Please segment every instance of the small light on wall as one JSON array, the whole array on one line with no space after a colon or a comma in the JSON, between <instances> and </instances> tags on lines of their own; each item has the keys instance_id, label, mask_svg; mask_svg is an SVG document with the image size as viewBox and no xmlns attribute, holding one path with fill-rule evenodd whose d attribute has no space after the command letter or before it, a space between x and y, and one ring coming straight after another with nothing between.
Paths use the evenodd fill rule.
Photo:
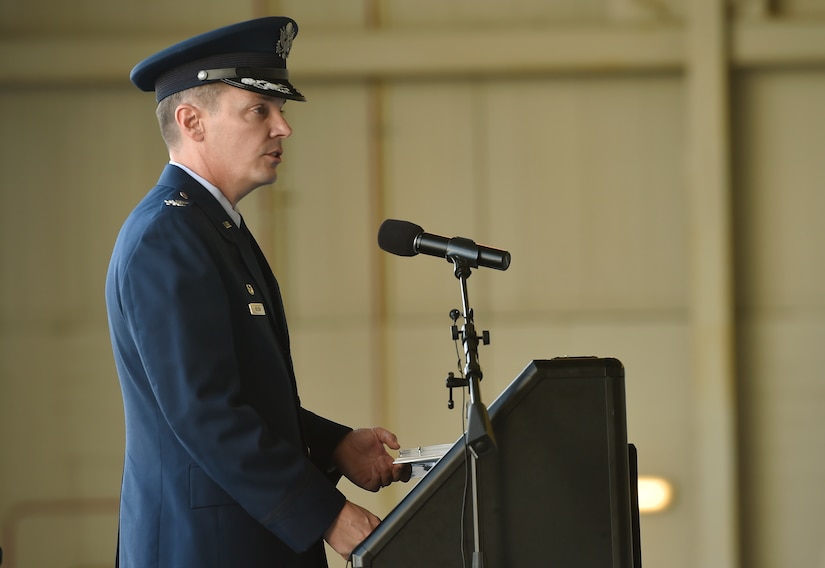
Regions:
<instances>
[{"instance_id":1,"label":"small light on wall","mask_svg":"<svg viewBox=\"0 0 825 568\"><path fill-rule=\"evenodd\" d=\"M673 498L673 488L670 482L662 477L650 476L639 476L638 481L638 490L639 512L642 514L663 512L672 504Z\"/></svg>"}]
</instances>

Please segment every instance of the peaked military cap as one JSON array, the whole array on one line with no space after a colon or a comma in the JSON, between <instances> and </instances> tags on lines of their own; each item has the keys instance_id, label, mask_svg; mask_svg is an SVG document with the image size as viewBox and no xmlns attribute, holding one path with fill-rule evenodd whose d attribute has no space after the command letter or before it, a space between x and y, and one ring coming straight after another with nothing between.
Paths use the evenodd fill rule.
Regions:
<instances>
[{"instance_id":1,"label":"peaked military cap","mask_svg":"<svg viewBox=\"0 0 825 568\"><path fill-rule=\"evenodd\" d=\"M240 88L266 95L292 100L305 101L305 97L289 82L286 64L298 27L294 20L284 17L264 17L227 26L196 36L171 46L143 60L132 69L130 79L142 91L155 91L158 102L170 95L189 88L218 81Z\"/></svg>"}]
</instances>

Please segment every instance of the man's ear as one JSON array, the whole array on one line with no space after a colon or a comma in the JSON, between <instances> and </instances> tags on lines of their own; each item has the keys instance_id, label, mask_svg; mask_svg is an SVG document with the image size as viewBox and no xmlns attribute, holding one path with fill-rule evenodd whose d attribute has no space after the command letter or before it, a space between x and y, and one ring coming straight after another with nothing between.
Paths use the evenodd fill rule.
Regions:
<instances>
[{"instance_id":1,"label":"man's ear","mask_svg":"<svg viewBox=\"0 0 825 568\"><path fill-rule=\"evenodd\" d=\"M203 110L189 103L181 103L175 110L175 120L182 134L192 140L199 141L203 140Z\"/></svg>"}]
</instances>

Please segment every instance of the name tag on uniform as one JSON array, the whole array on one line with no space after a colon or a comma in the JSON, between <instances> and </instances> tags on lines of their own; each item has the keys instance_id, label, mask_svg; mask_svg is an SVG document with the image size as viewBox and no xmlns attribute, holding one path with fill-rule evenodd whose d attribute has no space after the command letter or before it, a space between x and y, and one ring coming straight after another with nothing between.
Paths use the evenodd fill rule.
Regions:
<instances>
[{"instance_id":1,"label":"name tag on uniform","mask_svg":"<svg viewBox=\"0 0 825 568\"><path fill-rule=\"evenodd\" d=\"M248 304L251 315L266 315L265 308L263 303L250 303Z\"/></svg>"}]
</instances>

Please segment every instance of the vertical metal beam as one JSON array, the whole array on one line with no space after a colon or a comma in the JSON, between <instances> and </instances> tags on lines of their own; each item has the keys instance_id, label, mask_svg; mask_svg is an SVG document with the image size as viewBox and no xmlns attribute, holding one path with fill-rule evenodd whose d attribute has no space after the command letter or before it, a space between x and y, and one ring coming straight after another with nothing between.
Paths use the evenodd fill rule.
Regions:
<instances>
[{"instance_id":1,"label":"vertical metal beam","mask_svg":"<svg viewBox=\"0 0 825 568\"><path fill-rule=\"evenodd\" d=\"M729 26L726 0L690 0L689 5L689 27L687 32L686 69L688 117L688 212L690 259L690 303L693 376L695 397L696 505L696 524L695 539L698 546L694 565L733 568L739 566L736 476L736 422L733 281L731 209L729 106Z\"/></svg>"},{"instance_id":2,"label":"vertical metal beam","mask_svg":"<svg viewBox=\"0 0 825 568\"><path fill-rule=\"evenodd\" d=\"M371 357L372 415L377 424L395 429L390 420L395 413L392 411L394 398L391 391L388 355L388 294L387 290L385 256L378 251L371 255L371 273L370 277L371 297L370 347ZM369 166L370 219L377 235L377 230L384 217L384 166L385 162L383 129L384 117L384 87L382 79L368 80L365 87L366 94L367 114L369 122Z\"/></svg>"},{"instance_id":3,"label":"vertical metal beam","mask_svg":"<svg viewBox=\"0 0 825 568\"><path fill-rule=\"evenodd\" d=\"M370 349L371 357L372 415L375 423L395 430L394 425L390 423L394 399L390 379L388 356L388 298L385 265L385 255L378 253L372 255L370 282L371 293ZM385 163L384 140L384 107L385 91L384 80L380 78L368 78L365 85L368 125L370 217L376 231L383 219L384 211L384 167ZM366 0L364 7L364 17L365 27L369 30L379 30L382 25L381 0Z\"/></svg>"}]
</instances>

